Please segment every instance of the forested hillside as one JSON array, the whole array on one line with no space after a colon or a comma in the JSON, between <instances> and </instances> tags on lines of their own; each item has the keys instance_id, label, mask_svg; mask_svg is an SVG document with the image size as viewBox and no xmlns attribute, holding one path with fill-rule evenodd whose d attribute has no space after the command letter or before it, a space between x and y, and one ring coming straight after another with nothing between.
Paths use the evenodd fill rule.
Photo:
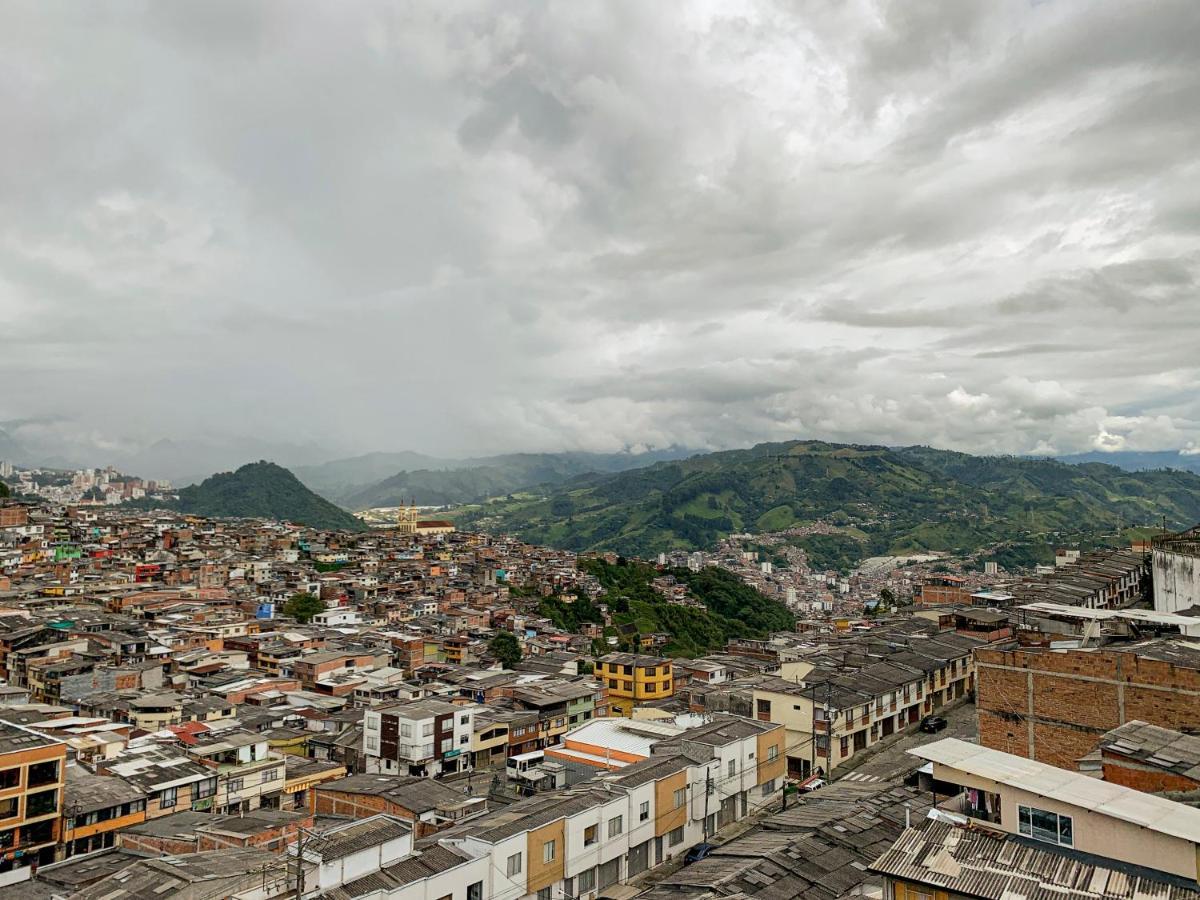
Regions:
<instances>
[{"instance_id":1,"label":"forested hillside","mask_svg":"<svg viewBox=\"0 0 1200 900\"><path fill-rule=\"evenodd\" d=\"M645 557L663 550L706 548L730 532L775 531L820 520L841 526L841 533L858 544L858 551L842 542L837 554L857 557L928 550L967 551L1002 541L1057 540L1118 541L1123 527L1161 522L1183 527L1200 519L1200 476L1176 470L1130 472L1100 464L1069 465L1050 460L1009 457L980 457L923 447L893 448L813 442L792 442L704 455L613 475L584 477L528 498L490 503L463 516L462 525L517 533L527 540L579 550L602 549Z\"/></svg>"},{"instance_id":2,"label":"forested hillside","mask_svg":"<svg viewBox=\"0 0 1200 900\"><path fill-rule=\"evenodd\" d=\"M597 577L606 592L600 601L609 605L615 625L634 624L640 636L662 631L671 635L670 644L655 651L669 655L695 656L723 648L728 639L740 637L764 637L772 631L793 629L794 617L783 605L766 597L726 570L709 567L699 572L676 568L664 573L645 563L631 560L611 564L599 559L580 560L580 568ZM575 631L584 623L601 623L602 616L594 603L582 597L569 605L552 595L541 602L540 612L561 627ZM669 574L688 586L690 593L706 605L706 610L669 604L652 586L653 579L661 574Z\"/></svg>"}]
</instances>

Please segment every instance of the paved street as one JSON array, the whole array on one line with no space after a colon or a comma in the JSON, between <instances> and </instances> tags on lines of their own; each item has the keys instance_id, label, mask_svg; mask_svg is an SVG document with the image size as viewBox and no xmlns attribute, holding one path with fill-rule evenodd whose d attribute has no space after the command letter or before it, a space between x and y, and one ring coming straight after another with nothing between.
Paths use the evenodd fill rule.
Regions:
<instances>
[{"instance_id":1,"label":"paved street","mask_svg":"<svg viewBox=\"0 0 1200 900\"><path fill-rule=\"evenodd\" d=\"M922 744L948 737L953 737L972 741L977 739L976 707L971 703L964 703L947 711L940 712L947 720L948 724L946 729L934 735L917 732L907 734L857 763L851 762L851 771L860 775L872 776L884 780L904 775L918 766L919 762L905 751Z\"/></svg>"}]
</instances>

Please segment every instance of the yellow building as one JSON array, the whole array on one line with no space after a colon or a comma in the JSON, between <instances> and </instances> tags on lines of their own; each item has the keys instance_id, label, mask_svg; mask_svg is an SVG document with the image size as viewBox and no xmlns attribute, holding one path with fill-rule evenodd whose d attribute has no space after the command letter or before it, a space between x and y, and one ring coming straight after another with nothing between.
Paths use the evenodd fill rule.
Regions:
<instances>
[{"instance_id":1,"label":"yellow building","mask_svg":"<svg viewBox=\"0 0 1200 900\"><path fill-rule=\"evenodd\" d=\"M596 667L596 677L608 686L610 715L630 717L634 708L644 703L668 698L674 695L674 683L672 661L663 658L624 653L612 653L600 658Z\"/></svg>"}]
</instances>

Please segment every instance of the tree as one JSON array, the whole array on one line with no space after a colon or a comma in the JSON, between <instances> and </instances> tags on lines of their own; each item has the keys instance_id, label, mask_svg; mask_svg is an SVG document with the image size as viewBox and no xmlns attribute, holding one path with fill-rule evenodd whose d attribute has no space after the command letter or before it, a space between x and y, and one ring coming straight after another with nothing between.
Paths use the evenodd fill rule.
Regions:
<instances>
[{"instance_id":1,"label":"tree","mask_svg":"<svg viewBox=\"0 0 1200 900\"><path fill-rule=\"evenodd\" d=\"M505 631L500 631L489 641L489 649L493 656L506 668L513 668L522 660L522 651L516 637L512 633Z\"/></svg>"},{"instance_id":2,"label":"tree","mask_svg":"<svg viewBox=\"0 0 1200 900\"><path fill-rule=\"evenodd\" d=\"M307 623L317 614L324 611L326 607L321 599L311 594L302 592L293 595L286 603L283 610L284 614L293 618L302 623Z\"/></svg>"},{"instance_id":3,"label":"tree","mask_svg":"<svg viewBox=\"0 0 1200 900\"><path fill-rule=\"evenodd\" d=\"M880 599L885 606L892 607L895 605L895 594L890 588L885 587L880 590Z\"/></svg>"},{"instance_id":4,"label":"tree","mask_svg":"<svg viewBox=\"0 0 1200 900\"><path fill-rule=\"evenodd\" d=\"M9 497L10 493L8 486L2 481L0 481L0 498Z\"/></svg>"}]
</instances>

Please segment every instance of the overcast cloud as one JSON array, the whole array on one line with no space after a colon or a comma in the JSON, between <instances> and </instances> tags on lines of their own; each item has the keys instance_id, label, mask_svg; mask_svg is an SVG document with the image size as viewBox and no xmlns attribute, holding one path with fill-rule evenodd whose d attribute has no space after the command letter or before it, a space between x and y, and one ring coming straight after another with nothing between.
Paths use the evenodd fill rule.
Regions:
<instances>
[{"instance_id":1,"label":"overcast cloud","mask_svg":"<svg viewBox=\"0 0 1200 900\"><path fill-rule=\"evenodd\" d=\"M457 454L677 444L715 448L798 436L1016 453L1195 447L1200 441L1200 2L763 2L353 3L266 2L6 3L0 8L0 416L11 436L109 450L164 438L243 436L343 453L402 448Z\"/></svg>"}]
</instances>

